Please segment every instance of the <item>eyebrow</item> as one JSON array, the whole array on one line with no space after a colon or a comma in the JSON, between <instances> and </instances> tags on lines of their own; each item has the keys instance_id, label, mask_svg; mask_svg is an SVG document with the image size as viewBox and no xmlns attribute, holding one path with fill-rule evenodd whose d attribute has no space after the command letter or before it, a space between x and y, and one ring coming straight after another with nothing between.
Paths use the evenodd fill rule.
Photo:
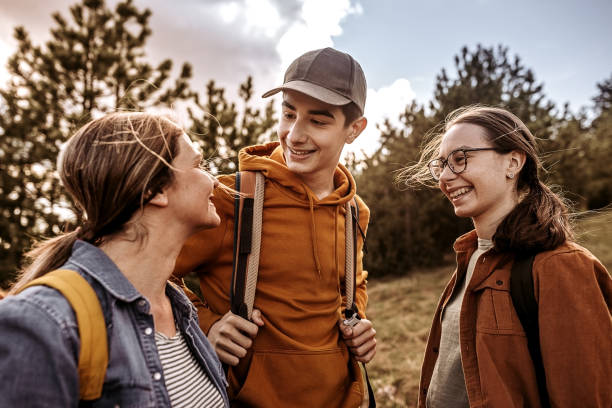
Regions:
<instances>
[{"instance_id":1,"label":"eyebrow","mask_svg":"<svg viewBox=\"0 0 612 408\"><path fill-rule=\"evenodd\" d=\"M328 117L332 119L335 119L335 117L330 111L326 110L310 110L307 112L311 115L320 115ZM290 109L291 110L296 111L297 109L287 101L282 101L282 105Z\"/></svg>"}]
</instances>

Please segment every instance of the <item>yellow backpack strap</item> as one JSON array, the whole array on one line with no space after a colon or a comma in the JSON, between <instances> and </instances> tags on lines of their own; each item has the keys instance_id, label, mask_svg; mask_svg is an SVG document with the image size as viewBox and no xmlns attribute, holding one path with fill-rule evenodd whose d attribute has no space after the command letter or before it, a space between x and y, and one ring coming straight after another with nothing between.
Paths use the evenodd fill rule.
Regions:
<instances>
[{"instance_id":1,"label":"yellow backpack strap","mask_svg":"<svg viewBox=\"0 0 612 408\"><path fill-rule=\"evenodd\" d=\"M66 298L71 305L76 315L80 339L80 347L78 367L80 400L92 400L100 397L108 364L108 352L106 326L101 306L98 297L89 283L78 273L72 270L60 269L48 273L28 283L20 291L30 286L41 285L47 286L57 290Z\"/></svg>"}]
</instances>

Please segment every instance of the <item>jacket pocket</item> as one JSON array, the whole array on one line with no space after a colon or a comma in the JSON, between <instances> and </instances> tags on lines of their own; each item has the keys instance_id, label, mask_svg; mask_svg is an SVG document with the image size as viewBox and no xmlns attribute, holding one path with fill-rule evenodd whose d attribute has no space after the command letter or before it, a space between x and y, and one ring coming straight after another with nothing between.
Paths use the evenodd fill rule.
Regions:
<instances>
[{"instance_id":1,"label":"jacket pocket","mask_svg":"<svg viewBox=\"0 0 612 408\"><path fill-rule=\"evenodd\" d=\"M315 351L288 350L254 351L245 380L233 399L232 406L269 407L358 407L362 399L363 389L359 367L344 348L331 349ZM235 379L230 379L230 384L234 383Z\"/></svg>"},{"instance_id":2,"label":"jacket pocket","mask_svg":"<svg viewBox=\"0 0 612 408\"><path fill-rule=\"evenodd\" d=\"M525 334L512 303L508 279L502 279L492 276L474 290L477 294L478 303L477 312L476 330L485 333L503 335L516 335L525 336Z\"/></svg>"}]
</instances>

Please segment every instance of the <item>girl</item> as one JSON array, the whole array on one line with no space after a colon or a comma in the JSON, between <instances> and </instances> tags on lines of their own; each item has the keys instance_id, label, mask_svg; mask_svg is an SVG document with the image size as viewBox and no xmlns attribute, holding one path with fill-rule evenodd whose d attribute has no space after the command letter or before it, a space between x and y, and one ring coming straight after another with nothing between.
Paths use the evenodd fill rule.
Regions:
<instances>
[{"instance_id":1,"label":"girl","mask_svg":"<svg viewBox=\"0 0 612 408\"><path fill-rule=\"evenodd\" d=\"M561 199L539 180L537 171L541 168L534 137L519 118L504 109L477 106L458 109L447 118L443 132L433 138L423 151L419 163L404 170L400 177L409 184L425 183L432 178L453 206L457 217L471 217L475 229L457 239L454 245L457 261L457 268L440 300L429 336L420 380L419 407L536 407L550 405L557 407L612 407L612 320L610 310L612 302L612 281L604 266L587 250L574 242L566 208ZM514 308L510 292L511 269L516 257L527 253L537 253L532 269L534 295L537 301L541 358L545 375L541 393L523 328Z\"/></svg>"},{"instance_id":2,"label":"girl","mask_svg":"<svg viewBox=\"0 0 612 408\"><path fill-rule=\"evenodd\" d=\"M108 363L101 396L91 401L79 401L79 333L72 307L59 292L46 286L33 286L0 302L0 407L60 406L127 406L223 407L228 405L222 368L214 352L198 326L195 310L181 291L166 281L172 273L176 257L188 236L201 229L218 226L219 218L211 201L212 192L218 182L200 167L202 157L181 128L165 117L141 113L113 113L88 123L69 140L58 159L58 171L62 182L83 214L78 218L84 220L76 230L41 243L28 254L30 262L11 291L15 293L32 280L58 268L76 271L93 287L102 308L108 336Z\"/></svg>"}]
</instances>

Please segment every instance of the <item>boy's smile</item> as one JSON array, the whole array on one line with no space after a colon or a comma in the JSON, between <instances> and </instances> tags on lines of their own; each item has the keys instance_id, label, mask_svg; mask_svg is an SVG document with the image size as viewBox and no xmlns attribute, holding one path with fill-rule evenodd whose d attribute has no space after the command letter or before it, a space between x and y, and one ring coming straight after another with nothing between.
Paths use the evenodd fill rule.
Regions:
<instances>
[{"instance_id":1,"label":"boy's smile","mask_svg":"<svg viewBox=\"0 0 612 408\"><path fill-rule=\"evenodd\" d=\"M299 176L320 199L333 191L333 175L345 143L350 143L354 140L352 126L345 127L345 117L342 111L341 107L328 104L296 91L286 89L283 93L282 113L278 129L278 136L283 149L284 157L288 168Z\"/></svg>"}]
</instances>

